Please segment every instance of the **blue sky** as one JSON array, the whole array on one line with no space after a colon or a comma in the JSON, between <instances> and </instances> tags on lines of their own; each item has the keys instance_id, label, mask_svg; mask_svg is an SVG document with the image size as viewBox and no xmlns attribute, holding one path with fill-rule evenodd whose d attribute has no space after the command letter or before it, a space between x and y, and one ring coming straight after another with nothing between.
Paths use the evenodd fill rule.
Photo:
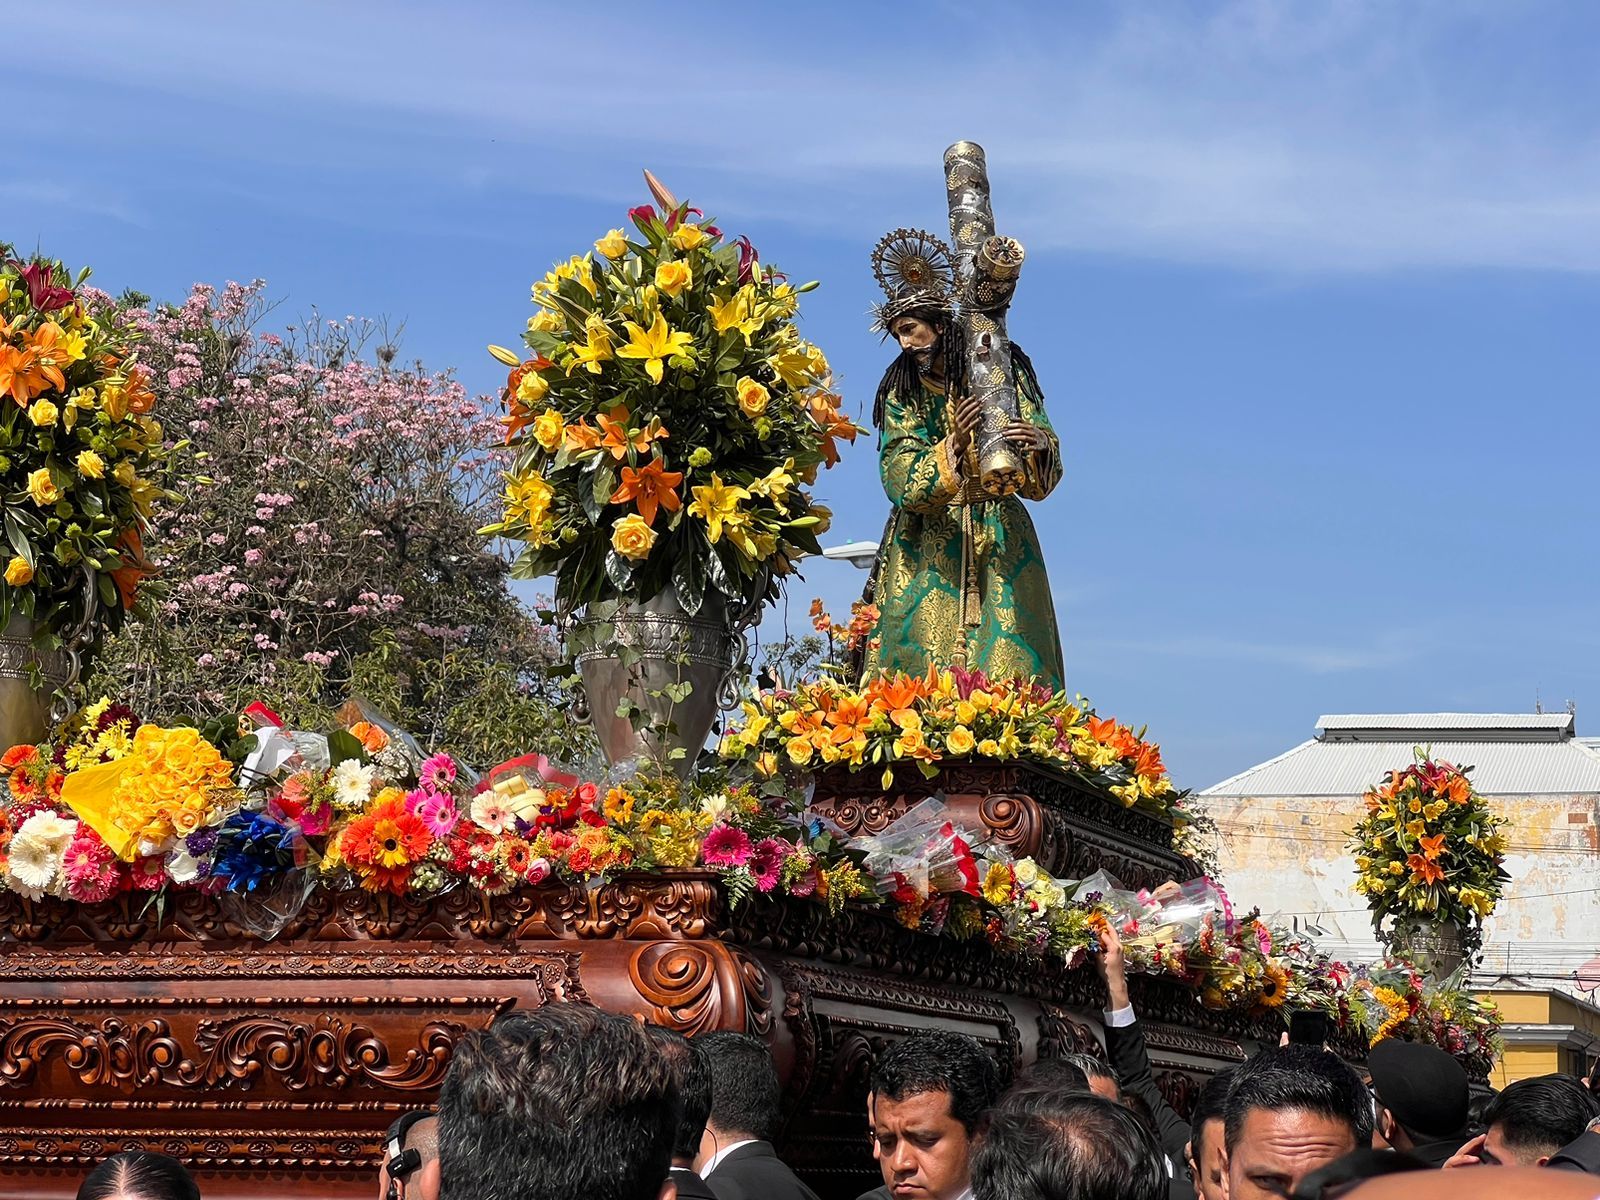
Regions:
<instances>
[{"instance_id":1,"label":"blue sky","mask_svg":"<svg viewBox=\"0 0 1600 1200\"><path fill-rule=\"evenodd\" d=\"M836 364L847 399L863 413L889 354L867 330L870 246L889 227L945 225L939 155L957 137L988 147L998 221L1030 250L1012 329L1037 362L1067 459L1067 480L1035 514L1054 583L1070 685L1162 741L1180 784L1200 788L1290 747L1329 711L1525 710L1577 700L1581 733L1600 709L1597 357L1600 353L1599 8L1580 2L994 4L979 35L960 32L970 5L280 3L23 5L8 13L11 116L0 188L0 236L95 268L100 285L178 298L192 282L266 277L284 318L312 310L404 320L404 350L489 391L500 373L481 347L514 340L528 314L527 287L555 259L584 248L645 197L638 170L645 165L796 277L824 283L806 302L805 328ZM837 509L836 539L876 538L887 510L866 441L818 489ZM789 594L795 628L813 594L844 610L865 576L821 562Z\"/></svg>"}]
</instances>

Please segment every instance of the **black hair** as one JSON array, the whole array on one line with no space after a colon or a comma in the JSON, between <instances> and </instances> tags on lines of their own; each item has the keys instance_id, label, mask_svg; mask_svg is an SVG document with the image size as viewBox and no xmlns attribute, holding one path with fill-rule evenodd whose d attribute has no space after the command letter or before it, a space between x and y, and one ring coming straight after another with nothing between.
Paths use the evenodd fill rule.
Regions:
<instances>
[{"instance_id":1,"label":"black hair","mask_svg":"<svg viewBox=\"0 0 1600 1200\"><path fill-rule=\"evenodd\" d=\"M711 1078L711 1103L709 1121L720 1133L769 1140L776 1129L779 1116L779 1080L769 1049L761 1040L751 1035L720 1030L701 1036L695 1041L705 1055Z\"/></svg>"},{"instance_id":2,"label":"black hair","mask_svg":"<svg viewBox=\"0 0 1600 1200\"><path fill-rule=\"evenodd\" d=\"M1483 1121L1485 1129L1500 1125L1500 1139L1511 1149L1523 1152L1530 1158L1552 1154L1583 1134L1588 1123L1600 1114L1600 1105L1581 1080L1564 1074L1550 1074L1520 1080L1509 1085L1494 1098L1484 1110Z\"/></svg>"},{"instance_id":3,"label":"black hair","mask_svg":"<svg viewBox=\"0 0 1600 1200\"><path fill-rule=\"evenodd\" d=\"M679 1095L679 1114L673 1149L674 1158L693 1158L699 1151L701 1140L712 1106L712 1086L711 1071L704 1051L680 1033L660 1026L650 1025L646 1029L673 1074Z\"/></svg>"},{"instance_id":4,"label":"black hair","mask_svg":"<svg viewBox=\"0 0 1600 1200\"><path fill-rule=\"evenodd\" d=\"M1190 1144L1191 1154L1196 1163L1200 1162L1204 1136L1204 1128L1207 1121L1225 1119L1227 1099L1238 1068L1229 1067L1215 1073L1201 1088L1190 1116L1191 1131Z\"/></svg>"},{"instance_id":5,"label":"black hair","mask_svg":"<svg viewBox=\"0 0 1600 1200\"><path fill-rule=\"evenodd\" d=\"M1126 1108L1094 1095L1062 1097L1051 1111L1031 1114L997 1111L972 1160L971 1173L975 1200L1165 1200L1169 1188L1163 1156L1155 1140Z\"/></svg>"},{"instance_id":6,"label":"black hair","mask_svg":"<svg viewBox=\"0 0 1600 1200\"><path fill-rule=\"evenodd\" d=\"M670 1069L638 1023L582 1004L552 1004L535 1010L507 1012L485 1030L469 1032L456 1046L440 1093L438 1129L442 1200L473 1200L514 1195L527 1200L654 1200L668 1175L678 1112L677 1092Z\"/></svg>"},{"instance_id":7,"label":"black hair","mask_svg":"<svg viewBox=\"0 0 1600 1200\"><path fill-rule=\"evenodd\" d=\"M1112 1068L1106 1061L1091 1054L1083 1053L1072 1053L1060 1057L1059 1061L1076 1067L1084 1073L1087 1082L1099 1078L1109 1080L1120 1085Z\"/></svg>"},{"instance_id":8,"label":"black hair","mask_svg":"<svg viewBox=\"0 0 1600 1200\"><path fill-rule=\"evenodd\" d=\"M999 1074L994 1059L975 1039L963 1034L937 1030L920 1032L890 1046L877 1060L869 1086L873 1097L897 1101L916 1095L934 1092L947 1092L951 1116L961 1123L970 1136L977 1128L986 1109L993 1105L1001 1090Z\"/></svg>"},{"instance_id":9,"label":"black hair","mask_svg":"<svg viewBox=\"0 0 1600 1200\"><path fill-rule=\"evenodd\" d=\"M1305 1111L1347 1124L1356 1147L1370 1143L1373 1116L1370 1096L1352 1070L1332 1053L1310 1045L1293 1044L1266 1049L1238 1068L1225 1105L1225 1139L1230 1152L1239 1142L1246 1118L1253 1110Z\"/></svg>"},{"instance_id":10,"label":"black hair","mask_svg":"<svg viewBox=\"0 0 1600 1200\"><path fill-rule=\"evenodd\" d=\"M139 1150L115 1153L97 1165L84 1180L77 1191L77 1200L200 1200L200 1190L181 1161L167 1155Z\"/></svg>"},{"instance_id":11,"label":"black hair","mask_svg":"<svg viewBox=\"0 0 1600 1200\"><path fill-rule=\"evenodd\" d=\"M945 314L913 309L896 318L911 316L928 323L940 337L936 349L944 355L946 395L958 396L966 387L966 348L965 331L960 322ZM904 399L920 395L922 370L913 351L903 349L884 374L874 397L873 425L882 430L887 399L891 391ZM1018 379L1026 379L1035 395L1042 394L1035 369L1029 357L1013 342L1010 346L1011 359Z\"/></svg>"},{"instance_id":12,"label":"black hair","mask_svg":"<svg viewBox=\"0 0 1600 1200\"><path fill-rule=\"evenodd\" d=\"M1024 1087L1047 1087L1080 1092L1089 1090L1089 1075L1079 1063L1063 1058L1041 1058L1023 1069L1012 1083L1013 1089Z\"/></svg>"}]
</instances>

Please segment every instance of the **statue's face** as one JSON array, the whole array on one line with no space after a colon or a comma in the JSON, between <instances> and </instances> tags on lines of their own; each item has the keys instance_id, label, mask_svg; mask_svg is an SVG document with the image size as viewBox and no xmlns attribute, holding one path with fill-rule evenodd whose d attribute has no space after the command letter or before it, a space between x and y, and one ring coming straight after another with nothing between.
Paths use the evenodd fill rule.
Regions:
<instances>
[{"instance_id":1,"label":"statue's face","mask_svg":"<svg viewBox=\"0 0 1600 1200\"><path fill-rule=\"evenodd\" d=\"M893 322L891 331L903 351L911 353L917 361L918 369L926 375L934 365L940 342L940 333L936 327L922 318L907 315L900 317Z\"/></svg>"}]
</instances>

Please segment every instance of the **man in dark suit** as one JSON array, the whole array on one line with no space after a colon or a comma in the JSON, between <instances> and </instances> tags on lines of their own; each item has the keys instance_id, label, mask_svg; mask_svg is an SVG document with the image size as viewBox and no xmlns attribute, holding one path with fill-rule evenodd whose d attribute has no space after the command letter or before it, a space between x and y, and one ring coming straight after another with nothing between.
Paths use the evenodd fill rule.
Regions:
<instances>
[{"instance_id":1,"label":"man in dark suit","mask_svg":"<svg viewBox=\"0 0 1600 1200\"><path fill-rule=\"evenodd\" d=\"M779 1113L779 1087L776 1070L766 1045L753 1036L721 1031L695 1039L711 1070L711 1107L695 1167L718 1200L819 1200L776 1154L769 1140L775 1131Z\"/></svg>"},{"instance_id":2,"label":"man in dark suit","mask_svg":"<svg viewBox=\"0 0 1600 1200\"><path fill-rule=\"evenodd\" d=\"M1437 1047L1386 1039L1370 1049L1367 1063L1377 1107L1374 1146L1407 1153L1438 1169L1468 1140L1470 1085L1466 1071L1455 1058Z\"/></svg>"},{"instance_id":3,"label":"man in dark suit","mask_svg":"<svg viewBox=\"0 0 1600 1200\"><path fill-rule=\"evenodd\" d=\"M653 1025L646 1029L672 1073L677 1085L680 1104L669 1177L676 1187L678 1200L717 1200L716 1195L694 1168L711 1107L712 1088L710 1068L703 1050L676 1031Z\"/></svg>"},{"instance_id":4,"label":"man in dark suit","mask_svg":"<svg viewBox=\"0 0 1600 1200\"><path fill-rule=\"evenodd\" d=\"M1103 1093L1092 1073L1089 1081L1097 1094L1119 1100L1131 1093L1143 1102L1154 1121L1159 1143L1165 1156L1172 1200L1192 1200L1196 1192L1184 1172L1191 1136L1190 1126L1169 1106L1155 1082L1142 1029L1137 1021L1127 984L1125 959L1118 934L1108 925L1101 930L1101 952L1094 960L1107 986L1108 1004L1103 1016L1107 1051L1116 1080L1115 1094Z\"/></svg>"},{"instance_id":5,"label":"man in dark suit","mask_svg":"<svg viewBox=\"0 0 1600 1200\"><path fill-rule=\"evenodd\" d=\"M985 1113L1000 1095L999 1076L992 1055L969 1035L939 1030L921 1032L892 1045L878 1058L871 1078L869 1104L882 1175L893 1200L972 1200L970 1160L975 1137Z\"/></svg>"}]
</instances>

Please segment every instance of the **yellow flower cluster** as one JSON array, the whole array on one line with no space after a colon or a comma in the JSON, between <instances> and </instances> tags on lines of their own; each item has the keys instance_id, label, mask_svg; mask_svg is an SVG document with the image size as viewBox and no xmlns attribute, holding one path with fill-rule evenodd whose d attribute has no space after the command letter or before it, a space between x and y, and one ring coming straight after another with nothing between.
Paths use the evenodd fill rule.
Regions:
<instances>
[{"instance_id":1,"label":"yellow flower cluster","mask_svg":"<svg viewBox=\"0 0 1600 1200\"><path fill-rule=\"evenodd\" d=\"M129 840L131 846L159 846L175 836L186 836L217 819L219 807L235 792L231 765L194 728L182 727L168 729L145 724L135 733L127 767L116 784L109 813L112 824Z\"/></svg>"}]
</instances>

